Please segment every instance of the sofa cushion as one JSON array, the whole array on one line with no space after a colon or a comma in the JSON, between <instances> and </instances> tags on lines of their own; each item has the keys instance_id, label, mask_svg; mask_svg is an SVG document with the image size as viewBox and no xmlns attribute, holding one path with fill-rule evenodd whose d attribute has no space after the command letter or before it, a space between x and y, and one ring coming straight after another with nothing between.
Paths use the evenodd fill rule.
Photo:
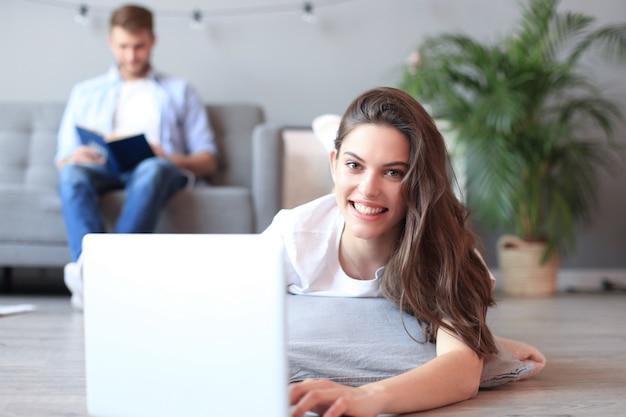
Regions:
<instances>
[{"instance_id":1,"label":"sofa cushion","mask_svg":"<svg viewBox=\"0 0 626 417\"><path fill-rule=\"evenodd\" d=\"M17 185L0 184L0 218L2 222L0 229L0 241L4 242L8 241L16 243L36 243L65 245L66 237L61 211L60 201L55 188L43 187L24 187Z\"/></svg>"},{"instance_id":2,"label":"sofa cushion","mask_svg":"<svg viewBox=\"0 0 626 417\"><path fill-rule=\"evenodd\" d=\"M252 175L253 155L251 151L252 141L252 133L255 127L264 121L264 115L261 107L249 104L224 104L220 105L207 105L208 116L214 133L216 142L220 155L220 171L211 178L211 183L215 185L232 185L250 188L252 184Z\"/></svg>"},{"instance_id":3,"label":"sofa cushion","mask_svg":"<svg viewBox=\"0 0 626 417\"><path fill-rule=\"evenodd\" d=\"M191 189L186 189L173 196L161 214L155 232L160 233L250 233L254 226L254 216L251 191L244 187L199 185ZM106 230L113 230L115 221L119 214L124 200L124 191L115 191L105 195L99 200ZM224 221L225 218L239 219L236 223L229 223ZM204 213L219 213L219 216L213 216Z\"/></svg>"},{"instance_id":4,"label":"sofa cushion","mask_svg":"<svg viewBox=\"0 0 626 417\"><path fill-rule=\"evenodd\" d=\"M64 103L0 103L0 174L0 184L18 184L27 187L37 187L46 186L56 189L57 177L53 160L56 149L56 134L64 108Z\"/></svg>"}]
</instances>

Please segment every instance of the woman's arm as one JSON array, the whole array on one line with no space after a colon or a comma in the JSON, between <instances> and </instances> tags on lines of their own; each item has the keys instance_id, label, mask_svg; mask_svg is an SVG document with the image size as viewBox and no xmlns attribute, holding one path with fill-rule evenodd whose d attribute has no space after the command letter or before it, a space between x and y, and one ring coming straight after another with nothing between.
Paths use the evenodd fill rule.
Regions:
<instances>
[{"instance_id":1,"label":"woman's arm","mask_svg":"<svg viewBox=\"0 0 626 417\"><path fill-rule=\"evenodd\" d=\"M349 415L355 417L374 417L380 414L395 414L412 412L434 408L465 400L474 397L478 391L483 362L473 351L456 337L441 327L437 335L437 357L422 366L400 375L356 388L346 386L325 380L309 380L291 385L289 393L290 403L294 406L291 417L300 417L307 411L313 411L327 417L338 417L342 415Z\"/></svg>"}]
</instances>

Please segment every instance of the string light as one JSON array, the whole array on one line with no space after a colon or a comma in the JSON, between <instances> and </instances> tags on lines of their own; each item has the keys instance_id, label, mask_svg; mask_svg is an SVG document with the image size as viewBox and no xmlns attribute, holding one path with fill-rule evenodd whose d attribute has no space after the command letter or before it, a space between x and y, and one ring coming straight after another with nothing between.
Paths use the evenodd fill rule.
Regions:
<instances>
[{"instance_id":1,"label":"string light","mask_svg":"<svg viewBox=\"0 0 626 417\"><path fill-rule=\"evenodd\" d=\"M202 10L196 9L191 12L191 16L190 27L195 30L203 30L208 19L216 18L237 17L259 14L284 13L287 12L300 12L300 16L303 21L309 23L316 23L317 17L313 12L321 8L359 1L360 0L318 0L316 1L305 1L302 5L292 4L279 4L260 6L247 6L225 9ZM89 23L90 17L93 13L110 13L111 9L105 6L92 5L88 6L82 3L78 5L78 10L74 17L75 22L85 26ZM76 10L77 3L69 0L22 0L29 2L42 4L55 7ZM162 10L154 9L153 12L155 16L166 17L176 17L189 19L190 13L183 10ZM252 4L255 0L250 0Z\"/></svg>"},{"instance_id":2,"label":"string light","mask_svg":"<svg viewBox=\"0 0 626 417\"><path fill-rule=\"evenodd\" d=\"M301 18L304 22L314 24L316 21L316 17L314 13L314 8L312 2L308 1L304 3Z\"/></svg>"},{"instance_id":3,"label":"string light","mask_svg":"<svg viewBox=\"0 0 626 417\"><path fill-rule=\"evenodd\" d=\"M192 13L191 21L190 23L190 27L194 30L200 31L204 30L203 13L199 10L194 10Z\"/></svg>"},{"instance_id":4,"label":"string light","mask_svg":"<svg viewBox=\"0 0 626 417\"><path fill-rule=\"evenodd\" d=\"M78 8L77 14L74 17L75 22L79 24L84 26L88 25L89 21L89 9L87 5L85 4L80 4Z\"/></svg>"}]
</instances>

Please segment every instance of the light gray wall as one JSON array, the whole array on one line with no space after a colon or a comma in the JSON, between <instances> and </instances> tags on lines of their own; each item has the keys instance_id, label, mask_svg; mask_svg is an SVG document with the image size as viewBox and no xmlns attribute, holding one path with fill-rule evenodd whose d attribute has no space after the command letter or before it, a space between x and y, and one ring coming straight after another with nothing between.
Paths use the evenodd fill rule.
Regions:
<instances>
[{"instance_id":1,"label":"light gray wall","mask_svg":"<svg viewBox=\"0 0 626 417\"><path fill-rule=\"evenodd\" d=\"M210 2L183 0L159 0L147 2L155 12L158 42L153 61L160 70L185 77L195 86L206 102L251 102L263 104L269 122L290 125L308 125L315 116L325 113L341 113L352 98L365 89L377 85L398 85L400 65L424 35L453 31L464 32L484 40L495 39L514 23L519 9L517 0L356 0L319 3L315 11L318 23L311 25L303 22L297 9L303 2L299 0L214 0ZM59 6L73 2L19 0L0 0L0 100L38 101L65 101L72 85L77 81L102 73L112 62L105 43L108 13L121 2L108 0L99 0L92 8L90 25L82 26L74 22L75 10ZM626 268L626 168L622 165L613 178L603 174L598 208L592 225L581 229L578 251L565 261L565 266L585 268ZM560 8L590 13L602 23L626 21L626 3L622 0L563 0ZM207 26L203 32L191 31L187 17L200 4L206 12L237 8L293 5L294 11L207 18ZM624 68L600 66L591 61L587 68L607 89L607 94L626 107L626 80ZM487 262L494 264L493 234L485 233ZM626 142L626 125L622 125L617 134Z\"/></svg>"}]
</instances>

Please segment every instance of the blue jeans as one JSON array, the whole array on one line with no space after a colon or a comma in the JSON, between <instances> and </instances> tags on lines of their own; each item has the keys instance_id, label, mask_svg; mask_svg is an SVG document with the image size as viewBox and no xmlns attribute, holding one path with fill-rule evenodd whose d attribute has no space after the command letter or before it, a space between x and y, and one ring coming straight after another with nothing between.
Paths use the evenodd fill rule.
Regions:
<instances>
[{"instance_id":1,"label":"blue jeans","mask_svg":"<svg viewBox=\"0 0 626 417\"><path fill-rule=\"evenodd\" d=\"M107 192L125 188L126 198L114 230L115 233L151 233L156 226L161 209L174 194L185 187L187 178L178 167L166 159L160 158L148 158L141 162L134 170L120 174L109 169L103 165L90 165L66 164L60 169L58 187L71 257L74 262L78 259L82 251L82 238L89 233L101 233L105 231L101 218L99 207L99 197Z\"/></svg>"}]
</instances>

